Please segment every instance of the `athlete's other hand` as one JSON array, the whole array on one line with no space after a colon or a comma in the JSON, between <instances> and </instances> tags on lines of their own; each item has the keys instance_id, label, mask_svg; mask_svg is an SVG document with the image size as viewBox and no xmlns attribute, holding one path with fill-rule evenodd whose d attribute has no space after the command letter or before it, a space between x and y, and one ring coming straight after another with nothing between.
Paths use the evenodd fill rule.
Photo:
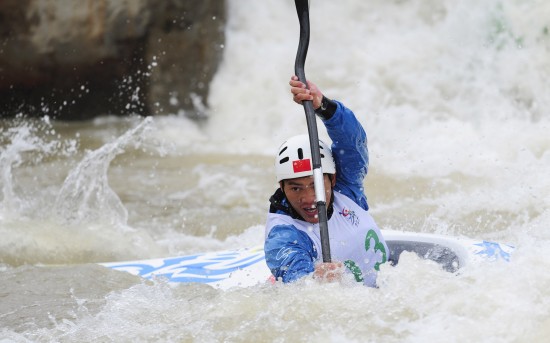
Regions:
<instances>
[{"instance_id":1,"label":"athlete's other hand","mask_svg":"<svg viewBox=\"0 0 550 343\"><path fill-rule=\"evenodd\" d=\"M309 100L313 102L313 108L316 109L320 107L323 96L322 92L319 89L313 82L307 81L309 88L309 90L303 82L299 81L298 77L294 75L289 82L289 84L291 87L291 92L293 95L293 99L296 103L301 104L305 100Z\"/></svg>"},{"instance_id":2,"label":"athlete's other hand","mask_svg":"<svg viewBox=\"0 0 550 343\"><path fill-rule=\"evenodd\" d=\"M324 263L319 263L315 266L314 277L322 282L333 282L340 281L345 270L342 262L332 262L326 263L322 262Z\"/></svg>"}]
</instances>

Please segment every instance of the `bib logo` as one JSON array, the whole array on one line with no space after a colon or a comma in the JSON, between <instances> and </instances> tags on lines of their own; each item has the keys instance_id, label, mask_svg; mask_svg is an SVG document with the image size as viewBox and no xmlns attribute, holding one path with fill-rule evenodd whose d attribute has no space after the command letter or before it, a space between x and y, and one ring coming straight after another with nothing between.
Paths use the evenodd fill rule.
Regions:
<instances>
[{"instance_id":1,"label":"bib logo","mask_svg":"<svg viewBox=\"0 0 550 343\"><path fill-rule=\"evenodd\" d=\"M342 216L350 221L352 225L358 226L359 222L359 219L355 212L349 210L344 207L342 211L338 213L342 215Z\"/></svg>"}]
</instances>

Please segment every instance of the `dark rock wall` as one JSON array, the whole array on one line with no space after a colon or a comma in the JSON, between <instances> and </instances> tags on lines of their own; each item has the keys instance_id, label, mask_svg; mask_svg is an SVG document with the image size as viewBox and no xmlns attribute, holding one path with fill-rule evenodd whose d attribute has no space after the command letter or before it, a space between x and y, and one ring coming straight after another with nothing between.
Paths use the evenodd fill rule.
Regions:
<instances>
[{"instance_id":1,"label":"dark rock wall","mask_svg":"<svg viewBox=\"0 0 550 343\"><path fill-rule=\"evenodd\" d=\"M85 119L104 114L126 115L131 114L147 115L183 112L190 117L204 118L204 110L210 82L222 57L226 14L225 2L218 0L127 0L1 0L0 5L0 116L12 116L20 112L36 116L48 115L58 119Z\"/></svg>"}]
</instances>

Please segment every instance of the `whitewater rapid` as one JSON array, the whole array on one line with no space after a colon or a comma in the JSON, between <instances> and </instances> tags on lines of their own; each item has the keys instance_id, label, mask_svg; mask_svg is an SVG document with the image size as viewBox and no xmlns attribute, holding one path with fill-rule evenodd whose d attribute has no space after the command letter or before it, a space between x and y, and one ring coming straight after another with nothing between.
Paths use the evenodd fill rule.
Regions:
<instances>
[{"instance_id":1,"label":"whitewater rapid","mask_svg":"<svg viewBox=\"0 0 550 343\"><path fill-rule=\"evenodd\" d=\"M430 341L544 342L550 333L550 249L550 138L550 90L550 4L542 1L434 1L311 1L311 39L305 73L327 96L347 104L365 127L369 138L370 167L365 186L372 215L381 228L451 235L502 242L515 246L511 261L468 267L453 275L434 264L405 253L397 267L382 266L379 276L380 288L374 289L354 285L320 284L308 279L286 286L262 286L224 291L197 284L170 286L160 280L152 282L97 266L98 262L171 256L259 245L263 243L263 226L270 196L276 186L273 170L273 152L285 137L307 132L302 108L291 101L288 82L292 74L298 39L298 22L293 2L229 0L223 62L210 87L208 119L197 123L181 113L151 118L103 116L89 122L65 123L50 119L2 119L0 161L0 340L20 342L129 341L206 342L290 341L351 342L423 342ZM327 139L320 122L320 137Z\"/></svg>"}]
</instances>

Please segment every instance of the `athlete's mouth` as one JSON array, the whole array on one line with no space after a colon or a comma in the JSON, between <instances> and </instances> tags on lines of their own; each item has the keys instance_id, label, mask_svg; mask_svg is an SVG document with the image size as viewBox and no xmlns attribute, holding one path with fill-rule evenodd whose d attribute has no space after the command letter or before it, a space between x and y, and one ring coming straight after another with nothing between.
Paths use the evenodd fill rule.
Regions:
<instances>
[{"instance_id":1,"label":"athlete's mouth","mask_svg":"<svg viewBox=\"0 0 550 343\"><path fill-rule=\"evenodd\" d=\"M314 207L307 207L302 209L307 213L311 215L313 215L317 213L317 209L316 206L312 206Z\"/></svg>"}]
</instances>

